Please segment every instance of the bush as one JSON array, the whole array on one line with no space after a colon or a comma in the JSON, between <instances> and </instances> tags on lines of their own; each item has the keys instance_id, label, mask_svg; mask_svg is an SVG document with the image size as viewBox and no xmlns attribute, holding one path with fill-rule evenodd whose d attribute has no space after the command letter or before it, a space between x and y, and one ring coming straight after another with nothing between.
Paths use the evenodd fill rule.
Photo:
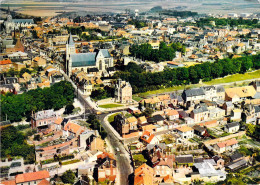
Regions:
<instances>
[{"instance_id":1,"label":"bush","mask_svg":"<svg viewBox=\"0 0 260 185\"><path fill-rule=\"evenodd\" d=\"M61 177L61 179L63 183L74 184L75 179L76 177L74 173L70 170L67 170Z\"/></svg>"},{"instance_id":2,"label":"bush","mask_svg":"<svg viewBox=\"0 0 260 185\"><path fill-rule=\"evenodd\" d=\"M73 104L70 104L66 106L65 109L64 114L69 114L73 113L74 108L75 108Z\"/></svg>"}]
</instances>

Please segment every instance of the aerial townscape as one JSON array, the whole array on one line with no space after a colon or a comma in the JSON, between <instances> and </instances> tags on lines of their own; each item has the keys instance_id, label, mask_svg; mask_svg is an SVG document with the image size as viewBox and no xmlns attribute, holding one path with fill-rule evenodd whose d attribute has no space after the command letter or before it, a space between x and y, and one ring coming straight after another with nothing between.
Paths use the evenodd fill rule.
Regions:
<instances>
[{"instance_id":1,"label":"aerial townscape","mask_svg":"<svg viewBox=\"0 0 260 185\"><path fill-rule=\"evenodd\" d=\"M1 17L0 22L0 132L1 140L0 185L190 185L235 185L260 184L260 1L240 0L236 1L186 0L182 2L177 0L110 1L56 0L15 0L14 2L2 0L0 8Z\"/></svg>"}]
</instances>

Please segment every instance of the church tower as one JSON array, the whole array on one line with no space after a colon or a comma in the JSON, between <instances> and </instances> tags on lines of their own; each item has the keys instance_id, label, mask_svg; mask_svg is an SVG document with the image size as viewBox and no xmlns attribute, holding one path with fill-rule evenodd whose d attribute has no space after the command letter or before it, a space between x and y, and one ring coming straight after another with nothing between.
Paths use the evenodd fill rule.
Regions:
<instances>
[{"instance_id":1,"label":"church tower","mask_svg":"<svg viewBox=\"0 0 260 185\"><path fill-rule=\"evenodd\" d=\"M70 35L66 45L66 66L67 76L68 74L70 78L72 70L72 63L70 59L71 55L71 54L75 54L76 52L75 44L73 40L71 33Z\"/></svg>"},{"instance_id":2,"label":"church tower","mask_svg":"<svg viewBox=\"0 0 260 185\"><path fill-rule=\"evenodd\" d=\"M5 23L5 27L7 35L8 34L10 34L12 30L14 25L12 24L14 24L12 18L12 16L10 12L10 8L8 5L8 12L7 19Z\"/></svg>"}]
</instances>

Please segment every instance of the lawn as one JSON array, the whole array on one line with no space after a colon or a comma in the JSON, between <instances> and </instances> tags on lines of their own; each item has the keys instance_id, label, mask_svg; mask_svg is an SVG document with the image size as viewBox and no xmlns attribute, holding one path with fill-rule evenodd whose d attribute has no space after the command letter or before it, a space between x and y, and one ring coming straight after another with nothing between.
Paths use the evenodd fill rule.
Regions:
<instances>
[{"instance_id":1,"label":"lawn","mask_svg":"<svg viewBox=\"0 0 260 185\"><path fill-rule=\"evenodd\" d=\"M108 117L109 124L110 122L111 124L114 120L114 117L119 114L121 113L116 113L111 115Z\"/></svg>"},{"instance_id":2,"label":"lawn","mask_svg":"<svg viewBox=\"0 0 260 185\"><path fill-rule=\"evenodd\" d=\"M156 94L160 94L170 92L187 89L192 88L197 88L202 86L211 85L215 85L224 83L228 83L233 82L247 80L253 79L260 78L260 70L258 70L253 72L242 74L236 74L225 77L224 78L214 79L208 82L203 82L203 84L196 84L186 85L175 86L167 88L159 89L158 90L148 91L143 93L139 93L138 96L146 98L144 97L150 96Z\"/></svg>"},{"instance_id":3,"label":"lawn","mask_svg":"<svg viewBox=\"0 0 260 185\"><path fill-rule=\"evenodd\" d=\"M144 98L142 98L138 96L133 95L132 98L134 100L138 102L142 100Z\"/></svg>"},{"instance_id":4,"label":"lawn","mask_svg":"<svg viewBox=\"0 0 260 185\"><path fill-rule=\"evenodd\" d=\"M74 159L69 161L63 162L62 161L62 165L66 165L76 163L81 161L78 159Z\"/></svg>"},{"instance_id":5,"label":"lawn","mask_svg":"<svg viewBox=\"0 0 260 185\"><path fill-rule=\"evenodd\" d=\"M121 107L124 105L118 104L105 104L103 105L99 105L100 108L112 108Z\"/></svg>"},{"instance_id":6,"label":"lawn","mask_svg":"<svg viewBox=\"0 0 260 185\"><path fill-rule=\"evenodd\" d=\"M208 82L206 82L203 84L210 85L225 83L228 83L238 81L248 80L253 79L260 78L260 70L258 70L253 72L242 74L236 74L232 75L222 78L218 79L214 79Z\"/></svg>"}]
</instances>

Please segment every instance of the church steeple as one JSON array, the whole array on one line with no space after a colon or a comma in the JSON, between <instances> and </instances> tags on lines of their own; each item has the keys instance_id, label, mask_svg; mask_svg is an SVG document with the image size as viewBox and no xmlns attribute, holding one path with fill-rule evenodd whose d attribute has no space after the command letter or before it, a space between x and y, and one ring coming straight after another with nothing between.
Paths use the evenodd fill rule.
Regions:
<instances>
[{"instance_id":1,"label":"church steeple","mask_svg":"<svg viewBox=\"0 0 260 185\"><path fill-rule=\"evenodd\" d=\"M73 45L74 47L75 44L72 37L71 32L68 40L68 45L72 46Z\"/></svg>"}]
</instances>

